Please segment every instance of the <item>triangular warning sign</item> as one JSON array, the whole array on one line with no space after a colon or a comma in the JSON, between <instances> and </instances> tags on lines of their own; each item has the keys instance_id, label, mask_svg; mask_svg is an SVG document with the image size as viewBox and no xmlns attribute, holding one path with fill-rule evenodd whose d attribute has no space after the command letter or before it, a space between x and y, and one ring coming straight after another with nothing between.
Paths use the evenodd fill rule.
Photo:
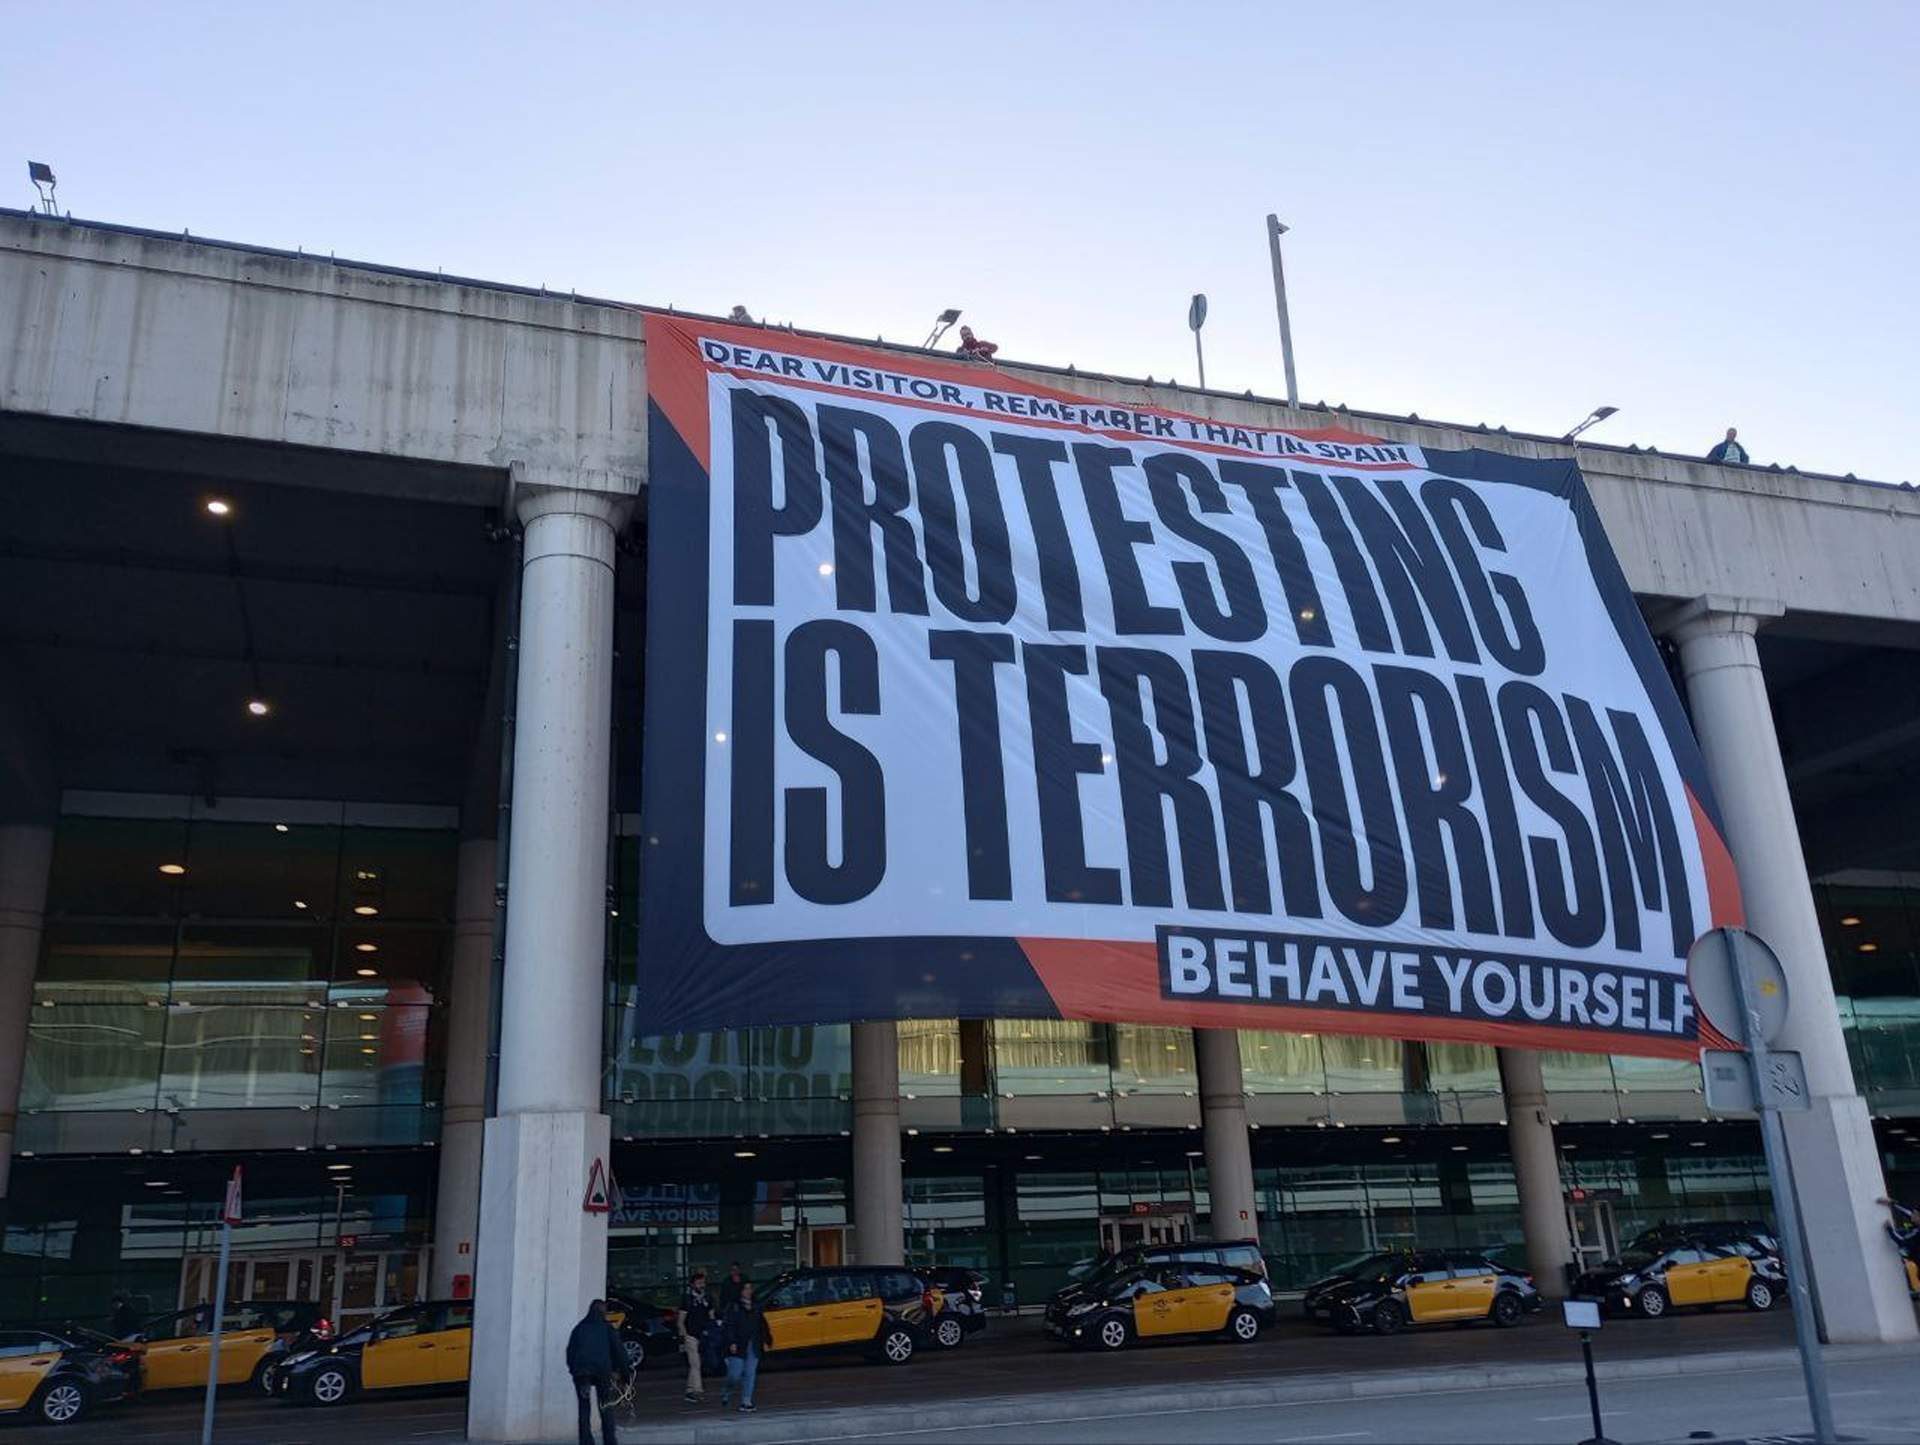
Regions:
<instances>
[{"instance_id":1,"label":"triangular warning sign","mask_svg":"<svg viewBox=\"0 0 1920 1445\"><path fill-rule=\"evenodd\" d=\"M607 1173L603 1161L596 1156L590 1170L586 1193L583 1202L583 1211L591 1213L610 1213L611 1205Z\"/></svg>"}]
</instances>

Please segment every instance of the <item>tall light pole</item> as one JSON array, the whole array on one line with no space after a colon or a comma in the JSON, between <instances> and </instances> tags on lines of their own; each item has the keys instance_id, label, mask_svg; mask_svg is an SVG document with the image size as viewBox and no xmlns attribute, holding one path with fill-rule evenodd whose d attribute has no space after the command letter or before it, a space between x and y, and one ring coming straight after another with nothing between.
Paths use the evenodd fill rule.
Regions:
<instances>
[{"instance_id":1,"label":"tall light pole","mask_svg":"<svg viewBox=\"0 0 1920 1445\"><path fill-rule=\"evenodd\" d=\"M1208 306L1206 295L1197 292L1191 298L1188 316L1188 324L1194 335L1196 350L1196 358L1199 374L1199 388L1206 390L1206 382L1201 335L1201 330L1206 319Z\"/></svg>"},{"instance_id":2,"label":"tall light pole","mask_svg":"<svg viewBox=\"0 0 1920 1445\"><path fill-rule=\"evenodd\" d=\"M1277 312L1283 354L1288 402L1294 406L1298 406L1298 392L1282 258L1280 237L1288 228L1279 221L1276 214L1271 213L1266 217L1270 247Z\"/></svg>"}]
</instances>

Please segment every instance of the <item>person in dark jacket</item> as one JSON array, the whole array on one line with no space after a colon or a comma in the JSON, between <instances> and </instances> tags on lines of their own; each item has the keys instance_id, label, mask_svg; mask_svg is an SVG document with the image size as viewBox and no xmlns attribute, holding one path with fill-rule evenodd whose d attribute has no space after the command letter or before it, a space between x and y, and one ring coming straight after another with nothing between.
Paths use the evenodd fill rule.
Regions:
<instances>
[{"instance_id":1,"label":"person in dark jacket","mask_svg":"<svg viewBox=\"0 0 1920 1445\"><path fill-rule=\"evenodd\" d=\"M725 1409L737 1387L741 1396L740 1412L754 1413L753 1395L764 1332L763 1317L754 1299L754 1287L751 1281L742 1281L738 1294L723 1314L721 1337L726 1376L721 1395L721 1408Z\"/></svg>"},{"instance_id":2,"label":"person in dark jacket","mask_svg":"<svg viewBox=\"0 0 1920 1445\"><path fill-rule=\"evenodd\" d=\"M727 1278L721 1282L718 1293L717 1312L722 1316L740 1298L742 1287L746 1282L741 1262L735 1261L730 1263Z\"/></svg>"},{"instance_id":3,"label":"person in dark jacket","mask_svg":"<svg viewBox=\"0 0 1920 1445\"><path fill-rule=\"evenodd\" d=\"M682 1349L688 1363L685 1398L688 1403L700 1403L704 1398L702 1347L709 1328L715 1319L711 1297L707 1292L705 1271L697 1268L690 1277L689 1287L680 1304L678 1326Z\"/></svg>"},{"instance_id":4,"label":"person in dark jacket","mask_svg":"<svg viewBox=\"0 0 1920 1445\"><path fill-rule=\"evenodd\" d=\"M1710 449L1705 458L1709 462L1728 464L1745 465L1749 463L1749 456L1746 450L1737 440L1737 428L1729 427L1723 440Z\"/></svg>"},{"instance_id":5,"label":"person in dark jacket","mask_svg":"<svg viewBox=\"0 0 1920 1445\"><path fill-rule=\"evenodd\" d=\"M577 1392L579 1445L592 1445L592 1394L598 1393L603 1445L618 1445L611 1401L614 1377L627 1373L626 1355L617 1331L604 1314L604 1300L591 1300L585 1316L571 1331L566 1349L566 1364Z\"/></svg>"},{"instance_id":6,"label":"person in dark jacket","mask_svg":"<svg viewBox=\"0 0 1920 1445\"><path fill-rule=\"evenodd\" d=\"M116 1339L126 1339L139 1330L140 1317L125 1296L114 1296L110 1324L110 1332Z\"/></svg>"}]
</instances>

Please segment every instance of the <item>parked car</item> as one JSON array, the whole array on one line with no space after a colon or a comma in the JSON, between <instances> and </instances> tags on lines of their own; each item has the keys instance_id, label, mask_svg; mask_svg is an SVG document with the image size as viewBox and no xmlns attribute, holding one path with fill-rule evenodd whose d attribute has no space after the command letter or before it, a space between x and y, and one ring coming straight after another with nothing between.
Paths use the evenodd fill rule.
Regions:
<instances>
[{"instance_id":1,"label":"parked car","mask_svg":"<svg viewBox=\"0 0 1920 1445\"><path fill-rule=\"evenodd\" d=\"M1354 1334L1366 1329L1382 1335L1396 1333L1404 1327L1486 1320L1501 1328L1517 1325L1526 1313L1539 1310L1543 1304L1531 1276L1511 1270L1474 1251L1417 1251L1398 1266L1372 1278L1357 1280L1334 1297L1330 1318L1337 1331Z\"/></svg>"},{"instance_id":2,"label":"parked car","mask_svg":"<svg viewBox=\"0 0 1920 1445\"><path fill-rule=\"evenodd\" d=\"M473 1308L472 1300L422 1302L397 1309L318 1348L290 1355L270 1368L267 1389L277 1399L302 1403L336 1406L361 1391L465 1385L469 1379Z\"/></svg>"},{"instance_id":3,"label":"parked car","mask_svg":"<svg viewBox=\"0 0 1920 1445\"><path fill-rule=\"evenodd\" d=\"M138 1390L138 1358L131 1347L88 1328L65 1325L0 1331L0 1414L25 1417L51 1426L77 1423L97 1406L128 1398Z\"/></svg>"},{"instance_id":4,"label":"parked car","mask_svg":"<svg viewBox=\"0 0 1920 1445\"><path fill-rule=\"evenodd\" d=\"M1713 1245L1751 1243L1767 1254L1781 1255L1779 1243L1770 1226L1759 1220L1733 1220L1729 1221L1699 1221L1657 1224L1644 1230L1625 1246L1628 1251L1655 1253L1675 1245L1692 1242Z\"/></svg>"},{"instance_id":5,"label":"parked car","mask_svg":"<svg viewBox=\"0 0 1920 1445\"><path fill-rule=\"evenodd\" d=\"M223 1323L219 1369L219 1384L260 1383L268 1366L304 1339L331 1338L332 1328L317 1303L296 1301L242 1301L228 1303ZM206 1386L211 1355L213 1309L208 1303L151 1318L125 1341L139 1357L142 1389L151 1391Z\"/></svg>"},{"instance_id":6,"label":"parked car","mask_svg":"<svg viewBox=\"0 0 1920 1445\"><path fill-rule=\"evenodd\" d=\"M1309 1318L1330 1314L1336 1302L1357 1281L1375 1279L1405 1267L1414 1252L1409 1248L1403 1247L1359 1255L1337 1266L1333 1271L1309 1284L1304 1291L1301 1303L1303 1313Z\"/></svg>"},{"instance_id":7,"label":"parked car","mask_svg":"<svg viewBox=\"0 0 1920 1445\"><path fill-rule=\"evenodd\" d=\"M932 1335L935 1321L946 1305L943 1291L929 1286L905 1266L846 1266L800 1269L780 1275L759 1295L767 1340L764 1356L771 1357L791 1352L855 1348L891 1365L905 1364Z\"/></svg>"},{"instance_id":8,"label":"parked car","mask_svg":"<svg viewBox=\"0 0 1920 1445\"><path fill-rule=\"evenodd\" d=\"M1211 1263L1155 1264L1109 1276L1102 1284L1087 1289L1058 1313L1050 1306L1045 1324L1051 1336L1076 1346L1119 1350L1139 1340L1210 1334L1249 1343L1278 1318L1268 1280L1261 1274Z\"/></svg>"},{"instance_id":9,"label":"parked car","mask_svg":"<svg viewBox=\"0 0 1920 1445\"><path fill-rule=\"evenodd\" d=\"M984 1302L986 1279L980 1272L965 1268L917 1268L916 1275L928 1289L941 1291L944 1306L935 1317L929 1333L931 1343L942 1349L956 1349L967 1337L986 1329L988 1316Z\"/></svg>"},{"instance_id":10,"label":"parked car","mask_svg":"<svg viewBox=\"0 0 1920 1445\"><path fill-rule=\"evenodd\" d=\"M650 1358L677 1356L680 1348L678 1336L678 1309L610 1295L606 1301L606 1316L619 1332L630 1369L638 1372Z\"/></svg>"},{"instance_id":11,"label":"parked car","mask_svg":"<svg viewBox=\"0 0 1920 1445\"><path fill-rule=\"evenodd\" d=\"M1258 1274L1263 1279L1268 1277L1266 1262L1256 1239L1225 1240L1190 1240L1175 1244L1132 1247L1100 1260L1074 1282L1057 1291L1045 1312L1050 1321L1061 1311L1089 1296L1101 1293L1116 1278L1153 1265L1211 1265Z\"/></svg>"},{"instance_id":12,"label":"parked car","mask_svg":"<svg viewBox=\"0 0 1920 1445\"><path fill-rule=\"evenodd\" d=\"M1574 1285L1575 1296L1597 1300L1609 1312L1661 1319L1674 1307L1712 1306L1724 1303L1743 1303L1755 1311L1769 1310L1786 1292L1786 1273L1780 1256L1751 1237L1713 1244L1695 1237L1655 1249L1631 1249L1597 1269L1580 1275Z\"/></svg>"}]
</instances>

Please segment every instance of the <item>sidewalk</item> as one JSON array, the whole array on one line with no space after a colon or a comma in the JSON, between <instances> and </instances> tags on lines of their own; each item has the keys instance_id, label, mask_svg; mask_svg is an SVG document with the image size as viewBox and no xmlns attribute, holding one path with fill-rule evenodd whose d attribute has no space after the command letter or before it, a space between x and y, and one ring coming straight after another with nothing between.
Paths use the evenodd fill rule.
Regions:
<instances>
[{"instance_id":1,"label":"sidewalk","mask_svg":"<svg viewBox=\"0 0 1920 1445\"><path fill-rule=\"evenodd\" d=\"M1034 1320L995 1320L986 1336L945 1357L919 1357L903 1368L825 1359L762 1368L755 1416L720 1413L714 1388L702 1407L660 1395L667 1385L680 1386L678 1371L643 1374L634 1420L620 1434L639 1445L700 1445L721 1439L747 1445L857 1437L967 1426L1055 1422L1144 1415L1165 1411L1304 1403L1565 1382L1583 1398L1584 1373L1576 1338L1553 1316L1534 1317L1516 1331L1471 1327L1413 1332L1392 1338L1342 1337L1296 1320L1285 1321L1254 1344L1162 1345L1101 1356L1068 1351L1047 1341ZM1599 1375L1613 1381L1796 1365L1789 1315L1705 1314L1658 1321L1611 1320L1594 1342ZM1910 1345L1830 1348L1830 1361L1920 1356Z\"/></svg>"}]
</instances>

